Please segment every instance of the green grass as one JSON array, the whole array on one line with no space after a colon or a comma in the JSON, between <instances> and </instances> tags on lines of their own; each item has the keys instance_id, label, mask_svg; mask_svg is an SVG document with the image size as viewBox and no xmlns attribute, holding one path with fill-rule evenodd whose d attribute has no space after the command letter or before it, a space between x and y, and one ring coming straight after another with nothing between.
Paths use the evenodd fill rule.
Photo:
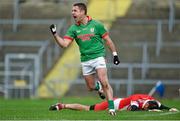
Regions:
<instances>
[{"instance_id":1,"label":"green grass","mask_svg":"<svg viewBox=\"0 0 180 121\"><path fill-rule=\"evenodd\" d=\"M49 106L59 101L56 99L42 99L30 100L26 99L22 100L8 100L0 99L0 120L180 120L180 112L176 113L168 112L167 111L163 112L145 112L139 111L135 112L125 111L118 111L116 116L110 116L107 112L107 111L98 112L88 111L90 112L82 111L67 110L55 111L48 111ZM89 104L93 104L97 102L100 102L100 100L95 98L89 97L80 97L82 98L74 97L65 97L61 99L61 102L68 103L76 103ZM180 100L176 99L166 100L168 99L161 100L161 102L166 105L180 109Z\"/></svg>"}]
</instances>

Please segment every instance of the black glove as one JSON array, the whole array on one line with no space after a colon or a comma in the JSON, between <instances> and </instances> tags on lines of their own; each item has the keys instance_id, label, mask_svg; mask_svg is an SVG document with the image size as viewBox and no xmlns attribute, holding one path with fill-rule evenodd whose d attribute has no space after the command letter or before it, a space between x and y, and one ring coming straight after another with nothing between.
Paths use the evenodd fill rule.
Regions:
<instances>
[{"instance_id":1,"label":"black glove","mask_svg":"<svg viewBox=\"0 0 180 121\"><path fill-rule=\"evenodd\" d=\"M50 29L53 35L56 34L56 25L52 24L51 26L50 24Z\"/></svg>"},{"instance_id":2,"label":"black glove","mask_svg":"<svg viewBox=\"0 0 180 121\"><path fill-rule=\"evenodd\" d=\"M114 57L113 61L115 65L117 65L121 62L120 61L117 55L114 55Z\"/></svg>"}]
</instances>

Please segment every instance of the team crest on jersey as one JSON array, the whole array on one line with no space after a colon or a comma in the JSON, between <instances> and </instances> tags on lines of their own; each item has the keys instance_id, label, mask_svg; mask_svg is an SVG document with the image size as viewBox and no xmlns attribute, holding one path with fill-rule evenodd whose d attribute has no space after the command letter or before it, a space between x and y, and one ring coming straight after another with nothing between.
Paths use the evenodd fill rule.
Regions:
<instances>
[{"instance_id":1,"label":"team crest on jersey","mask_svg":"<svg viewBox=\"0 0 180 121\"><path fill-rule=\"evenodd\" d=\"M78 33L79 33L82 31L80 30L75 31Z\"/></svg>"},{"instance_id":2,"label":"team crest on jersey","mask_svg":"<svg viewBox=\"0 0 180 121\"><path fill-rule=\"evenodd\" d=\"M94 32L94 28L91 28L90 31L93 32Z\"/></svg>"}]
</instances>

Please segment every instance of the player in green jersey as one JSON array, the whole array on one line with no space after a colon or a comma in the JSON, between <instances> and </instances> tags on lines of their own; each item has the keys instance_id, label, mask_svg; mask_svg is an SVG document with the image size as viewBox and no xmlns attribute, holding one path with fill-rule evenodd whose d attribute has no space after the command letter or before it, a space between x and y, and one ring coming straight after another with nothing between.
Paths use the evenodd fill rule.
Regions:
<instances>
[{"instance_id":1,"label":"player in green jersey","mask_svg":"<svg viewBox=\"0 0 180 121\"><path fill-rule=\"evenodd\" d=\"M113 98L113 91L109 83L107 75L107 71L105 59L105 49L104 44L106 44L112 52L114 64L118 65L120 63L117 52L115 46L103 24L101 22L94 20L89 16L87 16L87 8L85 4L83 3L75 3L72 8L72 15L75 21L75 24L74 24L68 29L66 34L63 38L59 36L56 32L56 27L53 23L50 27L50 29L57 43L62 47L67 47L71 44L73 40L75 40L79 47L80 52L81 56L81 62L83 74L83 76L86 81L87 86L90 91L95 90L99 91L100 97L104 93L108 102L108 106L110 115L116 115L114 107ZM95 73L97 73L98 81L95 87Z\"/></svg>"}]
</instances>

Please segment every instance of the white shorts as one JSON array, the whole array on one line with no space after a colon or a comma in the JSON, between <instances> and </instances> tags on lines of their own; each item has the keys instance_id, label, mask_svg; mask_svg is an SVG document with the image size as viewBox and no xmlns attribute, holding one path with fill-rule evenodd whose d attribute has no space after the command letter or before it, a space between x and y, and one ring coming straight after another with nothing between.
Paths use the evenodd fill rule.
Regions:
<instances>
[{"instance_id":1,"label":"white shorts","mask_svg":"<svg viewBox=\"0 0 180 121\"><path fill-rule=\"evenodd\" d=\"M83 75L90 75L96 73L96 69L101 68L106 68L106 63L104 57L99 57L85 62L81 62Z\"/></svg>"}]
</instances>

